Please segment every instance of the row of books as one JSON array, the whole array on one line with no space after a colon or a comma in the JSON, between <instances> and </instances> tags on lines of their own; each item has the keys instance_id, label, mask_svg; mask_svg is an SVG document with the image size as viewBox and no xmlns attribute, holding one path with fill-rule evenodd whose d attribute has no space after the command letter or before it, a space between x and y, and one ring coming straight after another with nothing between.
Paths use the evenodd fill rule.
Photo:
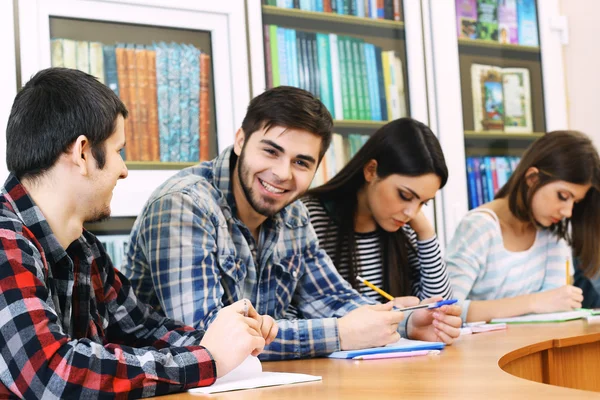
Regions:
<instances>
[{"instance_id":1,"label":"row of books","mask_svg":"<svg viewBox=\"0 0 600 400\"><path fill-rule=\"evenodd\" d=\"M456 0L456 13L458 34L459 38L488 40L508 44L515 44L529 46L539 46L537 23L537 16L535 0Z\"/></svg>"},{"instance_id":2,"label":"row of books","mask_svg":"<svg viewBox=\"0 0 600 400\"><path fill-rule=\"evenodd\" d=\"M51 41L52 66L57 66L78 69L95 76L119 95L129 112L125 127L126 140L125 159L129 161L191 162L209 159L209 131L210 115L209 86L210 56L192 45L172 43L156 43L151 46L121 43L114 45L106 45L102 43L56 38Z\"/></svg>"},{"instance_id":3,"label":"row of books","mask_svg":"<svg viewBox=\"0 0 600 400\"><path fill-rule=\"evenodd\" d=\"M469 208L472 209L493 200L495 195L504 185L508 180L520 160L520 157L468 157L466 161L468 190L469 194Z\"/></svg>"},{"instance_id":4,"label":"row of books","mask_svg":"<svg viewBox=\"0 0 600 400\"><path fill-rule=\"evenodd\" d=\"M320 186L328 181L339 172L358 151L371 136L363 134L350 134L344 135L337 133L333 133L331 144L324 156L317 170L314 178L310 187Z\"/></svg>"},{"instance_id":5,"label":"row of books","mask_svg":"<svg viewBox=\"0 0 600 400\"><path fill-rule=\"evenodd\" d=\"M97 237L104 247L106 251L113 263L113 266L120 270L125 260L125 256L127 249L129 239L129 235L98 235Z\"/></svg>"},{"instance_id":6,"label":"row of books","mask_svg":"<svg viewBox=\"0 0 600 400\"><path fill-rule=\"evenodd\" d=\"M308 11L331 13L343 15L349 15L366 18L391 20L398 21L402 21L402 9L401 0L263 0L263 4L273 6L292 9L293 8Z\"/></svg>"},{"instance_id":7,"label":"row of books","mask_svg":"<svg viewBox=\"0 0 600 400\"><path fill-rule=\"evenodd\" d=\"M524 68L503 68L496 66L477 64L471 64L471 73L473 101L474 131L503 131L509 133L533 133L531 94L529 69Z\"/></svg>"},{"instance_id":8,"label":"row of books","mask_svg":"<svg viewBox=\"0 0 600 400\"><path fill-rule=\"evenodd\" d=\"M284 85L296 86L311 92L321 99L336 120L364 120L387 121L407 116L407 111L405 95L403 65L398 53L394 51L384 51L379 47L354 37L323 33L308 32L271 25L265 25L264 34L265 43L267 84L269 88Z\"/></svg>"}]
</instances>

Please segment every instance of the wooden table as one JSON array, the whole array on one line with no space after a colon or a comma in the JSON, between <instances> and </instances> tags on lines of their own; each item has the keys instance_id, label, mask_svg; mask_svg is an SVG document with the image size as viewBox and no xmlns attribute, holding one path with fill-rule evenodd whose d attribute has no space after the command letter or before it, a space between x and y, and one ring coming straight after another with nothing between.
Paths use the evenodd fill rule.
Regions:
<instances>
[{"instance_id":1,"label":"wooden table","mask_svg":"<svg viewBox=\"0 0 600 400\"><path fill-rule=\"evenodd\" d=\"M600 324L590 325L584 320L552 324L512 325L507 330L462 336L455 344L446 348L440 355L398 359L356 361L320 359L263 363L263 370L268 371L291 372L322 375L323 381L309 383L215 394L209 397L220 399L394 399L538 399L578 399L591 398L600 399L600 394L589 390L600 391ZM183 393L163 397L167 399L190 399L199 397ZM553 385L579 388L572 389Z\"/></svg>"}]
</instances>

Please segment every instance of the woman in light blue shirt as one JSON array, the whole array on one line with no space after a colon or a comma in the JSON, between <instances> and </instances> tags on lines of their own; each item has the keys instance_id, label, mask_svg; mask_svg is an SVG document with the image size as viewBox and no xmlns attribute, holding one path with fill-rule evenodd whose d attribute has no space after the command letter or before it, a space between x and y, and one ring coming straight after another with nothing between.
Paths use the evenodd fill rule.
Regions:
<instances>
[{"instance_id":1,"label":"woman in light blue shirt","mask_svg":"<svg viewBox=\"0 0 600 400\"><path fill-rule=\"evenodd\" d=\"M582 133L571 131L557 131L549 133L535 141L526 151L512 176L496 195L494 200L471 211L464 217L448 247L446 259L455 296L464 301L463 318L469 321L487 320L531 313L566 311L580 307L583 298L581 289L571 285L571 272L566 273L573 254L580 260L580 268L588 276L594 275L600 265L600 191L600 163L598 154L590 139Z\"/></svg>"}]
</instances>

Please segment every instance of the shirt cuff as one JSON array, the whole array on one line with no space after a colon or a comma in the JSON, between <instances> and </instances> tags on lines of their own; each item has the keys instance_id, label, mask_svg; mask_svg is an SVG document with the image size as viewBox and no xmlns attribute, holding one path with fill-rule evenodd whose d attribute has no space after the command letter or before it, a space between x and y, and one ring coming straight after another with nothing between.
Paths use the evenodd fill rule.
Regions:
<instances>
[{"instance_id":1,"label":"shirt cuff","mask_svg":"<svg viewBox=\"0 0 600 400\"><path fill-rule=\"evenodd\" d=\"M181 375L180 380L185 388L201 387L213 385L217 378L217 370L215 360L207 349L202 346L191 346L179 348L177 347L171 349L175 357L179 360L180 372Z\"/></svg>"},{"instance_id":2,"label":"shirt cuff","mask_svg":"<svg viewBox=\"0 0 600 400\"><path fill-rule=\"evenodd\" d=\"M413 311L406 311L405 314L406 315L404 320L402 324L398 324L397 332L401 335L399 336L409 339L407 332L408 332L408 327L409 319L412 315Z\"/></svg>"},{"instance_id":3,"label":"shirt cuff","mask_svg":"<svg viewBox=\"0 0 600 400\"><path fill-rule=\"evenodd\" d=\"M323 356L340 350L340 345L337 318L323 318L319 319L298 320L300 352L300 357L314 357Z\"/></svg>"},{"instance_id":4,"label":"shirt cuff","mask_svg":"<svg viewBox=\"0 0 600 400\"><path fill-rule=\"evenodd\" d=\"M417 245L420 246L427 246L432 244L437 240L437 236L435 233L431 238L424 240L418 240L417 238Z\"/></svg>"},{"instance_id":5,"label":"shirt cuff","mask_svg":"<svg viewBox=\"0 0 600 400\"><path fill-rule=\"evenodd\" d=\"M460 303L459 303L462 307L461 320L462 318L463 323L469 322L467 320L467 316L471 300L464 300Z\"/></svg>"}]
</instances>

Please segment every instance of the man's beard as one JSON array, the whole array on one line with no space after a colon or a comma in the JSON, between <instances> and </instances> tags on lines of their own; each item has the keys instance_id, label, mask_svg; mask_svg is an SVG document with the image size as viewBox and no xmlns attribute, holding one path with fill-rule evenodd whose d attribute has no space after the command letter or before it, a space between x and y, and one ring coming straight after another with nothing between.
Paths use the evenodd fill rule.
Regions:
<instances>
[{"instance_id":1,"label":"man's beard","mask_svg":"<svg viewBox=\"0 0 600 400\"><path fill-rule=\"evenodd\" d=\"M278 213L282 208L274 210L273 206L269 207L269 203L273 204L274 203L273 199L267 198L262 199L267 205L260 205L260 200L256 200L254 197L255 193L252 187L253 179L248 167L245 163L245 155L243 149L238 161L239 162L238 173L238 178L246 198L251 207L258 213L266 217L271 217ZM246 183L246 179L250 182Z\"/></svg>"},{"instance_id":2,"label":"man's beard","mask_svg":"<svg viewBox=\"0 0 600 400\"><path fill-rule=\"evenodd\" d=\"M111 211L110 206L107 206L102 209L96 209L88 216L84 222L87 223L95 223L102 222L110 218L111 214Z\"/></svg>"}]
</instances>

